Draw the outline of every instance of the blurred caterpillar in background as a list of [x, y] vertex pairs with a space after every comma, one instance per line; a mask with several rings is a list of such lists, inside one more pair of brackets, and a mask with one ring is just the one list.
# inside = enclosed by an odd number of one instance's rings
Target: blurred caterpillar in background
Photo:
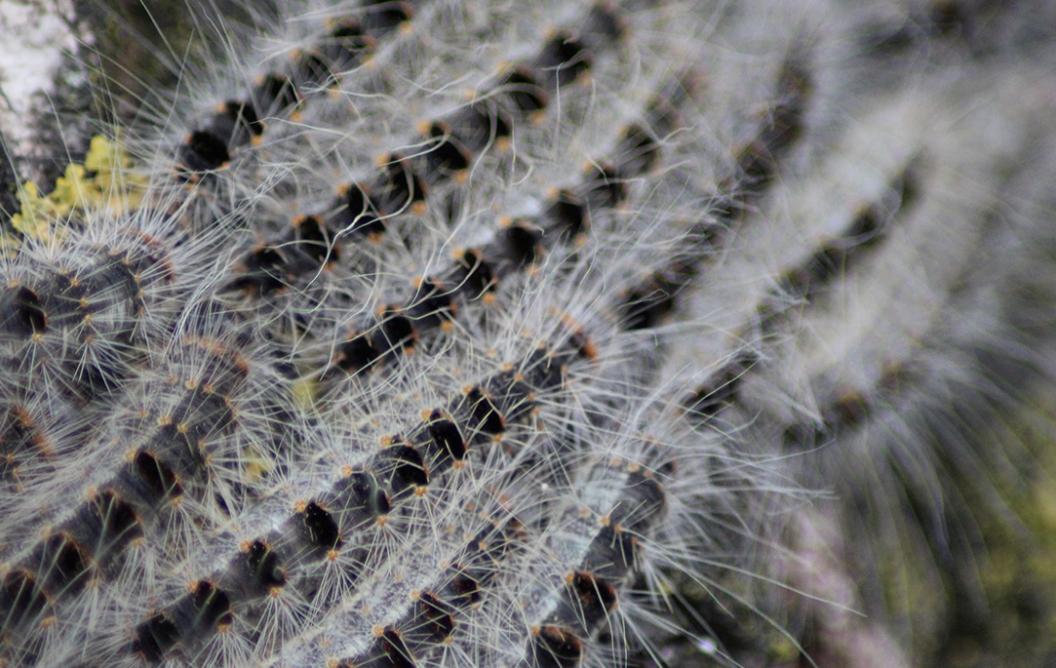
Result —
[[[921, 640], [884, 598], [880, 558], [839, 554], [828, 584], [806, 576], [827, 522], [850, 544], [921, 554], [940, 568], [951, 549], [941, 514], [960, 484], [1007, 455], [980, 437], [985, 425], [1052, 380], [1053, 105], [1056, 99], [1051, 3], [948, 0], [885, 1], [533, 0], [302, 0], [189, 7], [144, 3], [155, 37], [140, 36], [161, 74], [139, 77], [114, 45], [96, 43], [87, 86], [105, 109], [89, 119], [97, 135], [46, 194], [27, 180], [5, 202], [0, 273], [0, 666], [378, 666], [891, 665], [909, 664]], [[177, 17], [193, 28], [186, 44], [173, 40]], [[860, 608], [871, 622], [846, 620]]]

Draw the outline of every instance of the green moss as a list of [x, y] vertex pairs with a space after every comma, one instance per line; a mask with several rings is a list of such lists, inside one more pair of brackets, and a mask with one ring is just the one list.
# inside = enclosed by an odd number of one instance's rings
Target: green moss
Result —
[[[1019, 454], [1023, 459], [1019, 475], [997, 478], [996, 487], [1010, 514], [987, 511], [985, 503], [972, 504], [982, 510], [976, 518], [984, 542], [971, 557], [979, 562], [978, 585], [987, 608], [981, 627], [952, 623], [950, 640], [936, 658], [936, 664], [968, 668], [988, 666], [1028, 666], [1051, 665], [1056, 659], [1056, 435], [1056, 397], [1051, 397], [1012, 424], [1007, 431], [996, 435], [993, 445], [1022, 442], [1026, 447]], [[954, 610], [952, 616], [956, 622], [958, 610]]]

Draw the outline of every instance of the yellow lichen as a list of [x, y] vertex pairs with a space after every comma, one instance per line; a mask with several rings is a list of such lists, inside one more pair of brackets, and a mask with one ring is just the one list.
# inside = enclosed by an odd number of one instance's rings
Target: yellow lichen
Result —
[[120, 213], [138, 206], [141, 200], [145, 178], [131, 170], [131, 160], [121, 145], [101, 135], [93, 137], [83, 164], [73, 163], [68, 164], [63, 175], [57, 179], [54, 188], [46, 195], [41, 194], [36, 183], [28, 181], [19, 188], [20, 211], [12, 217], [12, 226], [26, 237], [44, 240], [50, 237], [53, 226], [76, 209], [107, 211], [111, 213]]
[[37, 185], [33, 181], [28, 181], [19, 188], [18, 196], [20, 212], [11, 217], [12, 227], [27, 237], [42, 239], [48, 237], [49, 221], [57, 215], [54, 203], [40, 195]]

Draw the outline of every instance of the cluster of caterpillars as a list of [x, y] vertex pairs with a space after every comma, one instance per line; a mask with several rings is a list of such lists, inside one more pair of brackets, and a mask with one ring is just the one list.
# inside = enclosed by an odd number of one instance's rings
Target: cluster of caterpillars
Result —
[[[461, 181], [482, 151], [508, 142], [517, 124], [550, 107], [551, 90], [571, 84], [589, 70], [593, 52], [610, 47], [624, 34], [622, 24], [612, 8], [600, 3], [592, 7], [575, 31], [561, 31], [548, 38], [534, 58], [509, 67], [478, 94], [479, 99], [444, 117], [421, 123], [427, 144], [415, 156], [389, 155], [373, 183], [344, 183], [337, 188], [338, 197], [324, 209], [296, 217], [286, 233], [246, 253], [231, 287], [267, 297], [355, 252], [346, 246], [365, 240], [380, 241], [392, 218], [424, 206], [431, 186], [450, 181]], [[502, 219], [492, 241], [481, 247], [461, 249], [450, 267], [416, 280], [410, 300], [382, 308], [375, 322], [358, 323], [329, 362], [331, 368], [353, 373], [380, 366], [413, 348], [417, 339], [454, 318], [460, 301], [487, 300], [499, 281], [535, 264], [547, 248], [559, 242], [577, 239], [589, 229], [590, 217], [619, 204], [626, 196], [625, 181], [646, 173], [655, 163], [659, 149], [656, 137], [673, 127], [673, 111], [659, 97], [640, 123], [631, 123], [623, 130], [611, 160], [591, 168], [580, 184], [558, 190], [538, 218]]]
[[[287, 230], [246, 252], [229, 287], [264, 299], [353, 256], [357, 242], [381, 242], [394, 217], [422, 211], [432, 186], [447, 182], [461, 182], [483, 151], [508, 145], [516, 125], [547, 112], [556, 93], [589, 73], [595, 54], [619, 44], [627, 29], [616, 8], [606, 2], [591, 5], [574, 28], [550, 33], [534, 57], [506, 67], [475, 93], [477, 99], [442, 117], [421, 123], [425, 146], [412, 156], [389, 152], [373, 180], [340, 183], [336, 198], [321, 209], [296, 216]], [[501, 280], [534, 265], [547, 249], [562, 241], [579, 240], [589, 229], [591, 217], [626, 200], [626, 182], [644, 174], [656, 164], [659, 150], [658, 138], [675, 126], [676, 117], [669, 101], [659, 95], [641, 120], [625, 126], [609, 160], [592, 165], [580, 184], [555, 190], [539, 217], [502, 218], [492, 241], [480, 247], [459, 250], [450, 267], [414, 280], [412, 297], [379, 308], [376, 318], [353, 325], [329, 360], [308, 360], [306, 372], [357, 372], [377, 368], [413, 350], [416, 342], [431, 330], [449, 324], [462, 301], [493, 300], [491, 293]], [[383, 36], [415, 17], [409, 6], [399, 2], [400, 20], [382, 21], [369, 30], [345, 20], [317, 48], [302, 50], [290, 73], [270, 73], [247, 99], [229, 101], [180, 148], [183, 172], [196, 175], [225, 166], [233, 150], [245, 146], [264, 133], [263, 116], [292, 112], [311, 101], [309, 90], [323, 68], [332, 74], [355, 67]], [[330, 333], [313, 333], [326, 342]], [[216, 150], [199, 151], [206, 144]], [[300, 334], [313, 335], [308, 326]]]
[[[0, 638], [8, 645], [24, 634], [35, 639], [11, 657], [34, 664], [37, 642], [100, 587], [125, 585], [149, 570], [142, 554], [168, 549], [196, 575], [184, 591], [151, 591], [114, 654], [146, 665], [202, 662], [220, 637], [235, 638], [262, 660], [279, 661], [305, 630], [344, 610], [342, 597], [373, 586], [393, 543], [378, 537], [395, 530], [412, 542], [438, 527], [423, 526], [422, 497], [459, 494], [459, 473], [506, 455], [496, 489], [534, 474], [503, 438], [518, 427], [561, 439], [563, 429], [534, 423], [547, 404], [575, 403], [578, 380], [616, 415], [617, 400], [604, 381], [612, 366], [650, 363], [607, 354], [606, 341], [656, 336], [652, 360], [664, 356], [664, 330], [686, 290], [753, 216], [804, 135], [815, 86], [808, 49], [793, 46], [780, 62], [764, 114], [746, 141], [728, 151], [730, 169], [711, 184], [712, 208], [682, 225], [678, 244], [636, 278], [613, 277], [597, 299], [582, 305], [584, 327], [562, 308], [550, 309], [557, 321], [528, 351], [455, 393], [433, 398], [419, 420], [393, 426], [380, 449], [368, 448], [357, 430], [337, 431], [351, 462], [320, 478], [306, 460], [333, 406], [353, 413], [351, 383], [399, 384], [402, 360], [425, 351], [438, 331], [455, 334], [474, 304], [502, 307], [501, 284], [532, 275], [546, 255], [558, 251], [589, 258], [593, 222], [635, 202], [634, 181], [647, 181], [669, 166], [664, 143], [683, 129], [686, 83], [675, 75], [653, 92], [634, 118], [613, 128], [611, 146], [573, 182], [536, 197], [538, 214], [499, 218], [487, 241], [455, 252], [449, 261], [413, 279], [409, 298], [381, 295], [376, 311], [339, 330], [300, 332], [334, 344], [325, 357], [298, 358], [266, 324], [243, 336], [245, 316], [216, 305], [233, 295], [254, 307], [392, 237], [396, 219], [434, 208], [451, 211], [485, 152], [506, 150], [521, 126], [552, 112], [571, 84], [587, 76], [604, 51], [630, 39], [630, 23], [615, 2], [587, 5], [576, 26], [549, 33], [533, 55], [504, 68], [466, 105], [420, 124], [420, 152], [390, 151], [371, 176], [335, 187], [337, 194], [251, 248], [236, 238], [240, 254], [219, 283], [217, 301], [183, 319], [172, 305], [196, 289], [190, 258], [218, 256], [177, 234], [159, 237], [133, 231], [109, 246], [72, 232], [79, 255], [70, 267], [50, 260], [24, 270], [15, 261], [0, 294], [0, 330], [5, 398], [0, 415], [0, 484], [18, 494], [49, 473], [36, 462], [66, 457], [83, 442], [117, 458], [94, 468], [87, 494], [22, 550], [4, 545], [0, 606]], [[679, 472], [670, 452], [635, 435], [624, 457], [603, 458], [557, 449], [536, 454], [565, 473], [584, 505], [561, 498], [544, 523], [499, 510], [432, 579], [437, 586], [417, 591], [395, 620], [377, 626], [364, 649], [333, 654], [329, 666], [410, 668], [429, 664], [456, 642], [465, 619], [497, 595], [519, 554], [537, 550], [555, 560], [519, 608], [525, 616], [517, 643], [523, 664], [543, 668], [584, 666], [649, 557], [650, 540], [666, 529]], [[414, 3], [369, 1], [356, 20], [332, 21], [324, 37], [205, 118], [176, 150], [180, 183], [192, 194], [266, 138], [269, 118], [290, 117], [377, 52], [382, 41], [403, 34], [420, 11]], [[818, 301], [843, 273], [874, 251], [917, 200], [919, 155], [903, 164], [879, 200], [864, 203], [844, 229], [820, 242], [801, 263], [784, 270], [753, 310], [739, 338], [776, 335], [792, 306]], [[761, 354], [741, 348], [705, 382], [677, 395], [678, 418], [705, 427], [735, 403]], [[303, 494], [289, 507], [256, 515], [268, 524], [234, 549], [214, 550], [203, 568], [204, 541], [226, 531], [223, 521], [275, 500], [258, 480], [286, 482]], [[848, 396], [820, 407], [820, 424], [793, 425], [785, 431], [786, 449], [808, 447], [818, 435], [853, 429], [872, 411], [872, 397]], [[290, 376], [354, 381], [326, 386], [305, 418], [292, 393]], [[279, 598], [308, 603], [288, 627], [266, 623]], [[594, 406], [578, 414], [599, 424], [576, 425], [592, 436], [623, 429]], [[178, 520], [207, 538], [184, 543], [165, 535]], [[892, 390], [906, 370], [899, 367], [880, 377], [878, 391]], [[432, 201], [446, 186], [455, 186], [451, 201]], [[162, 398], [137, 402], [119, 391]], [[146, 359], [152, 347], [166, 359]]]
[[[580, 335], [571, 332], [559, 345], [538, 347], [523, 362], [466, 389], [446, 406], [429, 411], [422, 422], [404, 434], [388, 437], [384, 447], [362, 464], [344, 468], [338, 481], [309, 499], [298, 502], [287, 520], [271, 532], [246, 543], [222, 571], [194, 585], [192, 592], [140, 625], [132, 649], [153, 662], [178, 647], [192, 657], [196, 646], [229, 625], [234, 609], [247, 623], [243, 628], [254, 629], [253, 620], [262, 614], [263, 601], [285, 587], [292, 587], [307, 600], [316, 600], [326, 567], [349, 569], [338, 577], [354, 584], [362, 575], [360, 571], [383, 557], [367, 547], [376, 543], [370, 533], [398, 519], [407, 505], [428, 492], [430, 484], [451, 469], [459, 469], [475, 448], [487, 448], [513, 425], [530, 415], [539, 396], [560, 392], [570, 365], [589, 360]], [[421, 598], [411, 616], [437, 617], [427, 627], [449, 628], [447, 606], [458, 608], [470, 601], [484, 576], [474, 576], [473, 561], [495, 557], [487, 550], [478, 550], [462, 562], [454, 591]], [[383, 646], [397, 641], [422, 644], [432, 637], [432, 631], [420, 640], [395, 628], [386, 630], [373, 652], [392, 653]], [[471, 597], [461, 603], [458, 597]]]
[[[366, 550], [356, 544], [428, 488], [431, 482], [530, 413], [538, 396], [561, 391], [569, 365], [594, 359], [595, 349], [586, 332], [575, 330], [553, 345], [539, 348], [518, 364], [471, 387], [357, 467], [347, 469], [333, 486], [298, 504], [279, 527], [244, 544], [223, 568], [193, 584], [185, 596], [163, 605], [140, 624], [126, 650], [153, 664], [174, 654], [193, 658], [212, 634], [230, 629], [233, 618], [258, 619], [268, 595], [291, 586], [309, 601], [320, 590], [320, 568], [342, 551]], [[54, 620], [65, 602], [79, 596], [88, 583], [115, 577], [130, 550], [156, 538], [162, 516], [186, 498], [227, 508], [223, 499], [206, 498], [210, 473], [209, 441], [242, 428], [231, 401], [247, 384], [252, 365], [229, 343], [192, 337], [181, 344], [201, 349], [206, 361], [197, 378], [178, 378], [182, 398], [164, 415], [148, 415], [144, 423], [153, 422], [112, 478], [93, 491], [92, 497], [5, 575], [2, 602], [5, 635]], [[469, 106], [456, 117], [433, 120], [425, 130], [436, 146], [416, 159], [398, 157], [383, 169], [374, 185], [349, 184], [331, 212], [302, 216], [291, 230], [299, 244], [276, 243], [251, 255], [233, 285], [264, 295], [281, 287], [293, 267], [338, 259], [332, 247], [323, 255], [317, 244], [344, 228], [368, 238], [386, 233], [384, 218], [424, 200], [429, 184], [438, 179], [456, 179], [486, 144], [508, 135], [513, 123], [548, 106], [548, 88], [564, 85], [589, 68], [591, 46], [563, 33], [548, 40], [536, 58], [506, 72], [488, 103]], [[612, 156], [588, 170], [579, 184], [557, 191], [539, 220], [506, 221], [490, 244], [462, 251], [451, 268], [421, 280], [416, 298], [366, 324], [337, 351], [336, 367], [359, 372], [413, 347], [416, 340], [454, 316], [458, 300], [486, 299], [501, 278], [528, 267], [549, 244], [574, 241], [589, 230], [591, 215], [619, 205], [627, 196], [625, 181], [649, 173], [662, 157], [657, 136], [677, 126], [676, 97], [665, 91], [646, 107], [645, 118], [620, 130]], [[598, 509], [608, 520], [599, 526], [586, 554], [559, 588], [556, 607], [534, 625], [526, 652], [536, 666], [575, 666], [584, 658], [585, 646], [615, 606], [619, 590], [636, 565], [640, 539], [663, 517], [664, 493], [651, 471], [639, 465], [613, 469], [625, 490], [615, 507]], [[498, 558], [491, 549], [469, 549], [449, 589], [422, 594], [404, 622], [382, 630], [367, 654], [340, 660], [345, 664], [411, 666], [419, 651], [451, 635], [458, 610], [473, 602], [495, 569], [480, 569], [475, 562]], [[319, 80], [317, 66], [288, 77], [269, 75], [249, 100], [229, 103], [179, 151], [187, 173], [221, 168], [233, 150], [264, 132], [261, 116], [300, 103], [296, 81]], [[680, 259], [676, 279], [649, 277], [649, 284], [615, 299], [622, 329], [647, 329], [661, 323], [680, 287], [690, 279], [699, 250]], [[740, 198], [759, 191], [773, 162], [795, 131], [795, 114], [774, 114], [738, 165], [742, 173], [724, 186], [742, 185]], [[29, 338], [45, 324], [46, 300], [17, 289], [11, 299], [12, 333]], [[336, 36], [360, 46], [318, 51], [346, 66], [397, 20], [360, 32], [345, 24]], [[592, 7], [588, 20], [606, 26], [612, 40], [620, 38], [620, 22], [605, 5]], [[665, 280], [662, 299], [653, 298], [657, 280]], [[512, 520], [500, 524], [499, 534], [517, 529]], [[503, 546], [513, 542], [507, 537], [487, 544]]]
[[[89, 490], [89, 498], [48, 531], [48, 535], [4, 576], [4, 634], [55, 619], [63, 604], [76, 599], [89, 583], [115, 578], [121, 573], [130, 550], [141, 548], [145, 541], [162, 546], [168, 519], [184, 500], [227, 508], [226, 495], [216, 491], [216, 468], [229, 467], [238, 454], [224, 451], [234, 432], [242, 428], [239, 408], [251, 413], [244, 397], [252, 374], [251, 363], [237, 350], [237, 344], [199, 336], [179, 342], [185, 353], [176, 352], [167, 364], [173, 372], [156, 385], [146, 384], [145, 390], [166, 397], [157, 411], [143, 410], [124, 417], [120, 408], [109, 426], [117, 431], [115, 438], [127, 438], [131, 443], [113, 474]], [[234, 470], [229, 476], [237, 480], [243, 472]], [[97, 438], [111, 438], [104, 430]], [[279, 441], [283, 435], [277, 431], [273, 437]]]

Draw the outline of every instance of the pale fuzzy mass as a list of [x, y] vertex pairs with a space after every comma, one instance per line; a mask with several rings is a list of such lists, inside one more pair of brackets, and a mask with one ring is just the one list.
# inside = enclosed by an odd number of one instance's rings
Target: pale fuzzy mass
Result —
[[[984, 422], [1019, 403], [1028, 384], [1052, 382], [1056, 52], [1053, 3], [974, 0], [596, 0], [297, 0], [224, 12], [211, 2], [183, 7], [190, 34], [169, 40], [164, 22], [153, 20], [155, 72], [168, 74], [129, 103], [116, 81], [96, 92], [122, 112], [91, 119], [100, 135], [48, 194], [25, 182], [0, 239], [0, 666], [583, 667], [792, 664], [743, 640], [764, 627], [805, 665], [908, 665], [913, 642], [868, 597], [877, 593], [828, 550], [896, 543], [908, 535], [884, 523], [904, 496], [939, 509], [948, 469], [986, 465], [975, 439]], [[48, 76], [20, 79], [23, 92]]]

